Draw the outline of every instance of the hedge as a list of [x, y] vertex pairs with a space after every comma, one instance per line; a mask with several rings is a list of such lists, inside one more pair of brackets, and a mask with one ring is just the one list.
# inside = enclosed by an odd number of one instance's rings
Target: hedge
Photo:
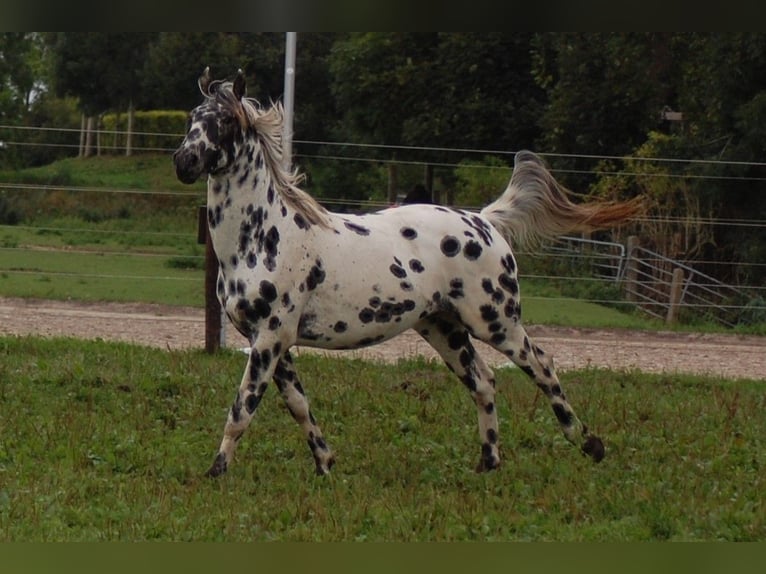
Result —
[[[182, 139], [185, 132], [185, 126], [188, 115], [186, 111], [170, 110], [153, 110], [151, 111], [136, 111], [134, 116], [132, 150], [134, 153], [163, 151], [176, 148]], [[103, 131], [101, 135], [101, 147], [102, 153], [121, 153], [125, 150], [128, 121], [128, 113], [110, 113], [102, 116], [100, 127]]]

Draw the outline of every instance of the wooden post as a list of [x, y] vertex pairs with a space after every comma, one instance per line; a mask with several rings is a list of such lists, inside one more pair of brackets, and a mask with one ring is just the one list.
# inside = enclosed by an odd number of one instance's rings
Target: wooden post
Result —
[[438, 190], [434, 190], [433, 182], [434, 176], [433, 165], [429, 164], [424, 164], [423, 183], [433, 203], [438, 204], [440, 203], [440, 194]]
[[133, 131], [134, 129], [135, 111], [132, 100], [131, 98], [128, 109], [127, 128], [125, 151], [125, 156], [132, 156]]
[[208, 229], [206, 206], [200, 206], [198, 210], [198, 244], [206, 244], [205, 260], [205, 351], [212, 354], [221, 348], [222, 321], [221, 317], [222, 313], [220, 303], [217, 296], [217, 280], [219, 263], [213, 249], [212, 242]]
[[682, 291], [684, 279], [684, 273], [683, 269], [678, 267], [673, 270], [672, 279], [670, 290], [669, 305], [666, 317], [666, 323], [670, 324], [676, 322], [678, 318], [678, 312], [680, 307]]
[[93, 141], [94, 121], [94, 116], [87, 116], [86, 127], [85, 143], [84, 148], [83, 157], [90, 157], [92, 154]]
[[628, 301], [633, 302], [637, 301], [636, 295], [638, 287], [637, 282], [638, 260], [637, 256], [635, 252], [639, 242], [637, 236], [629, 236], [627, 240], [626, 253], [626, 267], [624, 275], [624, 290]]

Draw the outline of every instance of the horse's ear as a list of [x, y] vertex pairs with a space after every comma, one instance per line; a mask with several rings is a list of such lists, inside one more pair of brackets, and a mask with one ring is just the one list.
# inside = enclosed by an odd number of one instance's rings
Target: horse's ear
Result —
[[211, 81], [210, 72], [210, 68], [211, 67], [207, 66], [198, 80], [198, 86], [203, 95], [207, 97], [209, 96], [209, 88]]
[[246, 82], [244, 74], [242, 69], [238, 69], [237, 75], [233, 83], [233, 92], [237, 100], [241, 100], [246, 94]]

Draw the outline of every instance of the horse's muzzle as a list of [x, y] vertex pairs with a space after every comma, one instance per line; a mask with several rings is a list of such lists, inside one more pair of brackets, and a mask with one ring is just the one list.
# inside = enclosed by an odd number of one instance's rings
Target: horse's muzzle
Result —
[[183, 183], [187, 184], [191, 184], [197, 181], [201, 175], [204, 167], [202, 162], [198, 155], [188, 148], [180, 148], [173, 153], [173, 161], [175, 166], [177, 178]]

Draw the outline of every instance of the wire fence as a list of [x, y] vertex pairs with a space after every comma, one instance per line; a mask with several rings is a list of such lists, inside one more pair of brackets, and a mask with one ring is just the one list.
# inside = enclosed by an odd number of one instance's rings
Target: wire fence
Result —
[[[188, 210], [189, 231], [184, 233], [157, 229], [110, 229], [93, 226], [21, 225], [0, 225], [0, 277], [21, 276], [100, 280], [119, 280], [164, 283], [202, 281], [203, 249], [195, 248], [197, 237], [193, 200], [204, 201], [199, 192], [192, 192], [33, 184], [16, 181], [0, 182], [0, 193], [82, 193], [119, 197], [154, 197], [183, 202]], [[659, 300], [669, 294], [671, 282], [666, 275], [676, 268], [684, 268], [687, 281], [682, 290], [681, 306], [690, 313], [711, 317], [725, 316], [723, 324], [734, 325], [744, 317], [757, 322], [766, 322], [766, 288], [762, 285], [740, 284], [721, 287], [714, 278], [695, 269], [695, 265], [704, 265], [705, 269], [729, 263], [717, 261], [663, 261], [658, 268], [659, 255], [630, 249], [623, 243], [613, 242], [603, 245], [587, 238], [567, 238], [535, 253], [516, 252], [525, 263], [521, 267], [521, 281], [535, 281], [566, 286], [561, 295], [541, 295], [536, 298], [563, 301], [575, 299], [622, 308], [638, 307], [659, 318], [667, 316], [667, 308]], [[64, 259], [78, 252], [78, 242], [69, 239], [85, 235], [103, 237], [92, 242], [81, 252], [144, 260], [172, 260], [177, 267], [191, 270], [193, 274], [184, 276], [175, 273], [105, 272], [68, 268]], [[362, 161], [383, 163], [388, 160], [359, 156], [359, 151], [372, 148], [412, 152], [448, 152], [463, 156], [511, 155], [515, 152], [487, 149], [423, 148], [295, 140], [298, 149], [338, 148], [339, 152], [354, 148], [354, 153], [323, 154], [319, 153], [298, 153], [298, 157], [320, 161], [327, 159], [355, 162]], [[0, 125], [0, 129], [15, 133], [48, 130], [68, 135], [73, 142], [32, 143], [16, 139], [5, 139], [1, 147], [30, 145], [68, 147], [73, 151], [79, 149], [79, 129], [34, 128]], [[738, 227], [761, 234], [766, 227], [766, 220], [755, 214], [754, 219], [731, 219], [703, 218], [706, 225]], [[370, 211], [389, 206], [387, 202], [379, 200], [345, 200], [331, 199], [332, 206], [343, 206], [360, 211]], [[47, 249], [62, 259], [58, 264], [43, 268], [29, 268], [23, 264], [42, 249]], [[133, 152], [171, 152], [184, 136], [180, 133], [146, 134], [168, 140], [168, 147], [133, 147]], [[638, 271], [641, 287], [625, 287], [626, 270], [631, 257], [637, 260], [638, 254], [642, 256]], [[702, 298], [694, 293], [711, 289], [715, 283], [717, 289], [730, 289], [728, 296]], [[652, 158], [646, 161], [693, 163], [700, 160], [681, 160], [670, 158]], [[740, 263], [745, 268], [762, 269], [766, 262]], [[650, 216], [636, 219], [638, 225], [655, 222]], [[60, 239], [47, 243], [40, 238], [56, 234]], [[165, 251], [161, 246], [166, 240], [175, 244], [174, 248]], [[155, 245], [152, 253], [134, 245]], [[458, 163], [442, 162], [442, 167], [455, 167]], [[400, 161], [396, 163], [426, 164], [422, 161]], [[663, 217], [663, 223], [673, 223], [674, 217]], [[489, 166], [476, 164], [475, 169], [493, 169]], [[103, 134], [125, 134], [121, 132], [101, 130]], [[748, 166], [763, 167], [766, 163], [747, 163]], [[739, 165], [743, 162], [713, 162], [705, 162]], [[766, 178], [752, 177], [748, 181], [759, 181]], [[686, 219], [679, 217], [674, 220], [682, 224]], [[26, 238], [18, 239], [19, 233], [26, 233]]]

